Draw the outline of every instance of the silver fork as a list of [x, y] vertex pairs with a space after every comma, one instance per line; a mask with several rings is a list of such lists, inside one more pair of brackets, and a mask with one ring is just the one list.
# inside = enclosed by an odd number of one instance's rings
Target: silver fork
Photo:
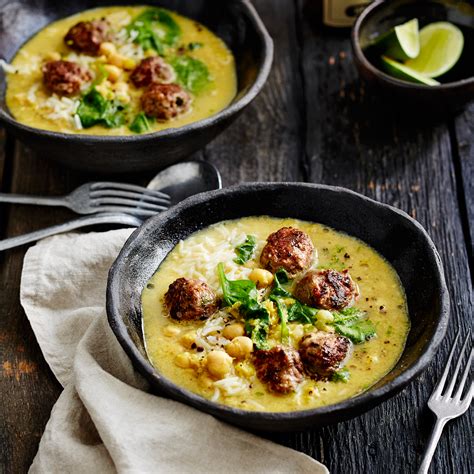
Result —
[[169, 195], [139, 186], [125, 183], [103, 182], [87, 183], [79, 187], [67, 196], [49, 197], [0, 193], [0, 202], [16, 203], [66, 207], [79, 214], [92, 214], [102, 212], [123, 212], [143, 216], [151, 216], [170, 207], [171, 201]]
[[418, 474], [426, 474], [428, 470], [443, 429], [447, 421], [460, 416], [466, 412], [471, 403], [474, 391], [474, 383], [471, 384], [469, 389], [463, 399], [462, 395], [470, 371], [474, 350], [472, 348], [459, 385], [454, 396], [453, 392], [456, 381], [468, 343], [471, 338], [471, 330], [467, 335], [457, 362], [454, 373], [446, 390], [445, 388], [446, 382], [457, 343], [459, 339], [460, 333], [459, 330], [451, 349], [445, 369], [428, 402], [429, 408], [435, 413], [437, 420], [434, 427], [421, 464], [419, 469]]

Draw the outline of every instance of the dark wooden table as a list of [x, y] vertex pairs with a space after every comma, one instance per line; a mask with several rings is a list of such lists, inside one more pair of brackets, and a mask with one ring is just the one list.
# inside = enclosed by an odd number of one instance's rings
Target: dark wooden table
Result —
[[[459, 327], [464, 334], [472, 324], [473, 305], [474, 175], [474, 103], [461, 115], [434, 123], [410, 121], [407, 113], [395, 112], [377, 99], [360, 83], [352, 61], [348, 32], [322, 28], [318, 1], [260, 0], [255, 3], [275, 41], [275, 60], [270, 78], [261, 95], [235, 124], [196, 156], [219, 166], [226, 186], [244, 181], [305, 181], [345, 186], [371, 197], [403, 209], [421, 222], [435, 241], [443, 260], [452, 301], [452, 314], [447, 336], [441, 349], [427, 370], [403, 392], [367, 414], [345, 423], [295, 434], [273, 436], [277, 441], [302, 451], [325, 463], [333, 473], [415, 472], [434, 420], [425, 403], [446, 360], [448, 349]], [[18, 473], [26, 471], [35, 455], [42, 432], [61, 389], [45, 362], [19, 301], [20, 276], [25, 247], [0, 254], [0, 387], [1, 405], [0, 432], [1, 472]], [[12, 138], [1, 135], [4, 154], [0, 154], [0, 189], [4, 192], [61, 194], [94, 177], [61, 168], [39, 157]], [[448, 424], [434, 458], [432, 473], [473, 473], [472, 412]], [[0, 209], [1, 237], [11, 236], [63, 221], [71, 215], [65, 210], [3, 205]], [[135, 182], [147, 182], [151, 175], [134, 177]]]

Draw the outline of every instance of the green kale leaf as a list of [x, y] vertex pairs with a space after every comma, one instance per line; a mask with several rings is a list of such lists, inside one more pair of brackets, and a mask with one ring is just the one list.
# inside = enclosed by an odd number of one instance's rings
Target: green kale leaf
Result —
[[150, 130], [150, 124], [149, 120], [146, 115], [142, 112], [138, 114], [137, 114], [132, 122], [129, 126], [129, 129], [133, 132], [139, 134], [139, 133], [143, 133]]

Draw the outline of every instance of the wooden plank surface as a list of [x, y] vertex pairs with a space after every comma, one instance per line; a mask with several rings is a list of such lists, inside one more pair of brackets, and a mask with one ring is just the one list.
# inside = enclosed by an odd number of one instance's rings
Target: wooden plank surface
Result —
[[[445, 123], [415, 123], [390, 111], [360, 83], [351, 60], [348, 32], [321, 28], [319, 2], [281, 0], [275, 1], [259, 0], [254, 2], [275, 41], [275, 61], [270, 78], [261, 95], [230, 128], [196, 156], [205, 158], [220, 168], [226, 186], [245, 181], [305, 180], [345, 186], [407, 211], [425, 226], [437, 245], [444, 263], [452, 301], [452, 317], [447, 339], [427, 371], [399, 395], [363, 416], [338, 425], [291, 434], [273, 435], [272, 439], [302, 451], [327, 464], [332, 473], [415, 472], [433, 421], [425, 403], [446, 358], [447, 350], [457, 328], [467, 329], [472, 323], [473, 298], [469, 259], [472, 255], [474, 202], [473, 183], [473, 146], [474, 108]], [[28, 322], [19, 304], [19, 285], [24, 248], [0, 254], [0, 358], [0, 389], [3, 405], [0, 421], [1, 472], [25, 472], [33, 459], [43, 429], [60, 388], [44, 361]], [[21, 145], [8, 145], [5, 161], [0, 152], [0, 185], [2, 191], [56, 194], [68, 191], [92, 177], [63, 169], [40, 159]], [[473, 412], [448, 425], [435, 457], [432, 472], [447, 473], [472, 473], [472, 438]], [[39, 211], [28, 207], [1, 206], [0, 211], [0, 229], [4, 234], [13, 235], [61, 221], [69, 217], [69, 212], [55, 209]], [[145, 177], [133, 177], [135, 181], [144, 182]]]

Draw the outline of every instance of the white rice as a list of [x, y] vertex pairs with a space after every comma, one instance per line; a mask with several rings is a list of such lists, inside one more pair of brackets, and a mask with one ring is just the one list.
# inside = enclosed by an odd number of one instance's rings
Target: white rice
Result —
[[248, 382], [241, 378], [236, 376], [231, 376], [215, 382], [214, 381], [214, 386], [218, 388], [224, 396], [232, 396], [241, 395], [249, 390]]

